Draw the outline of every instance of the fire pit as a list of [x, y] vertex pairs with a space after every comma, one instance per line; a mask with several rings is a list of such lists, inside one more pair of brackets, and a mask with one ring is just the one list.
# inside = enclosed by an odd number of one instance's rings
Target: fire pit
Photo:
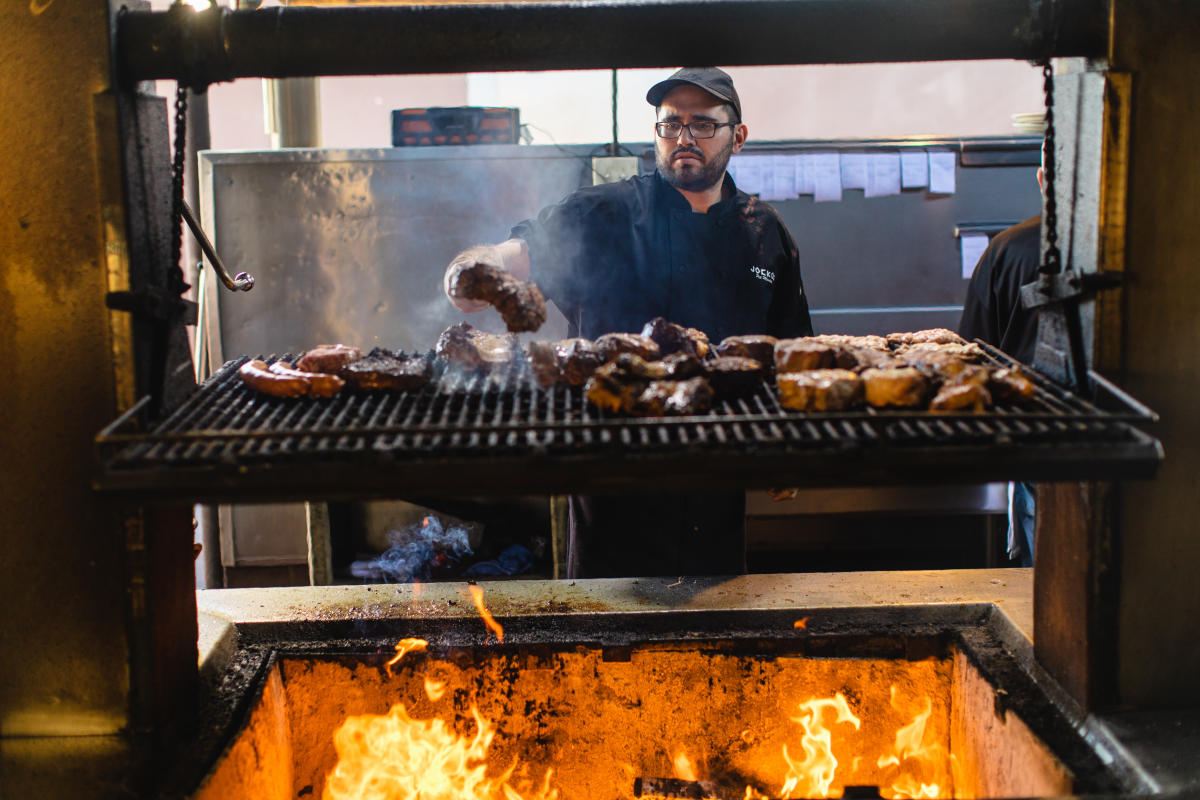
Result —
[[[390, 797], [605, 798], [660, 797], [773, 798], [864, 796], [903, 797], [1032, 797], [1126, 789], [1118, 766], [1097, 756], [1080, 734], [1070, 708], [1048, 693], [1028, 655], [1029, 643], [993, 603], [885, 604], [879, 599], [906, 585], [935, 600], [962, 599], [964, 587], [982, 583], [1020, 608], [1029, 575], [997, 572], [872, 575], [755, 576], [731, 580], [580, 581], [578, 585], [492, 584], [484, 590], [497, 622], [488, 626], [464, 585], [345, 587], [263, 593], [215, 592], [209, 610], [250, 612], [237, 627], [241, 669], [255, 674], [254, 690], [233, 727], [235, 734], [195, 797]], [[806, 602], [837, 596], [840, 608]], [[873, 607], [842, 604], [868, 598]]]

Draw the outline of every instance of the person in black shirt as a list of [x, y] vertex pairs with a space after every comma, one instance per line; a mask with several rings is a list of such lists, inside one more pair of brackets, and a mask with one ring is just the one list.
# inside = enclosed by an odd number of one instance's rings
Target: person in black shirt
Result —
[[[714, 342], [736, 334], [768, 334], [780, 337], [810, 335], [812, 330], [795, 244], [775, 210], [738, 189], [725, 169], [731, 156], [741, 150], [748, 134], [731, 77], [717, 68], [685, 68], [649, 89], [646, 100], [656, 107], [656, 173], [606, 185], [585, 187], [514, 227], [507, 242], [465, 250], [452, 261], [445, 274], [446, 295], [461, 311], [481, 311], [487, 304], [450, 296], [452, 276], [465, 265], [482, 262], [534, 281], [567, 317], [570, 335], [594, 338], [609, 332], [639, 332], [647, 321], [658, 316], [705, 331]], [[571, 497], [571, 540], [568, 572], [571, 577], [744, 573], [744, 493], [706, 493]]]
[[[958, 333], [969, 341], [978, 338], [1001, 349], [1022, 363], [1031, 364], [1035, 355], [1038, 327], [1037, 312], [1023, 307], [1020, 297], [1020, 287], [1035, 280], [1041, 259], [1041, 216], [1037, 215], [994, 236], [980, 258], [970, 279]], [[1010, 487], [1008, 556], [1022, 566], [1033, 566], [1035, 533], [1035, 486], [1026, 482], [1014, 482]], [[1040, 167], [1037, 174], [1038, 186], [1043, 186], [1044, 172]]]

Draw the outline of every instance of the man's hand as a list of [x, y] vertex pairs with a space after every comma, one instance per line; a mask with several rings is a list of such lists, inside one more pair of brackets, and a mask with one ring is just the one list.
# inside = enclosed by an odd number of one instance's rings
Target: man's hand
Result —
[[444, 292], [452, 304], [457, 308], [467, 313], [479, 312], [489, 307], [489, 302], [456, 296], [452, 290], [457, 282], [457, 275], [464, 268], [478, 264], [484, 264], [509, 273], [519, 280], [526, 281], [530, 279], [530, 266], [528, 252], [524, 241], [517, 239], [510, 239], [497, 245], [482, 245], [465, 250], [453, 259], [445, 273], [443, 283]]
[[465, 268], [481, 263], [503, 270], [503, 259], [497, 247], [489, 246], [482, 246], [469, 249], [459, 254], [449, 265], [444, 275], [443, 288], [447, 297], [456, 308], [467, 313], [474, 313], [482, 311], [490, 306], [489, 302], [456, 296], [453, 290], [456, 284], [459, 272]]

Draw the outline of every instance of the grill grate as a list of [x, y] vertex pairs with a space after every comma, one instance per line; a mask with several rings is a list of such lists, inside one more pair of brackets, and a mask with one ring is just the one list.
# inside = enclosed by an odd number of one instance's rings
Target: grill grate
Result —
[[[1037, 398], [1024, 406], [1000, 405], [985, 414], [955, 414], [867, 409], [853, 412], [799, 413], [782, 408], [768, 382], [744, 398], [721, 402], [702, 415], [665, 418], [627, 418], [602, 411], [585, 402], [581, 387], [540, 388], [520, 360], [488, 374], [437, 364], [433, 381], [418, 392], [342, 393], [332, 399], [280, 399], [261, 396], [244, 386], [236, 374], [244, 358], [227, 363], [177, 410], [147, 433], [121, 433], [129, 413], [99, 435], [104, 470], [97, 484], [102, 490], [151, 492], [193, 499], [376, 496], [417, 491], [430, 495], [676, 488], [930, 482], [975, 480], [1151, 477], [1161, 457], [1161, 446], [1130, 423], [1147, 420], [1148, 410], [1105, 411], [1035, 375]], [[989, 347], [988, 356], [1001, 365], [1012, 362]]]

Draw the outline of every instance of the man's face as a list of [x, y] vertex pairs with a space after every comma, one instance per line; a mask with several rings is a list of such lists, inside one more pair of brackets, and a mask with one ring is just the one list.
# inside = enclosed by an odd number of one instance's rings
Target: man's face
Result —
[[[746, 138], [746, 126], [739, 123], [735, 126], [720, 126], [713, 138], [696, 140], [685, 127], [677, 139], [666, 139], [655, 136], [657, 169], [669, 183], [679, 189], [696, 192], [708, 189], [721, 182], [730, 156], [739, 151]], [[682, 85], [676, 87], [665, 96], [658, 110], [658, 121], [673, 121], [687, 124], [694, 121], [733, 122], [730, 109], [717, 98], [696, 86]]]

